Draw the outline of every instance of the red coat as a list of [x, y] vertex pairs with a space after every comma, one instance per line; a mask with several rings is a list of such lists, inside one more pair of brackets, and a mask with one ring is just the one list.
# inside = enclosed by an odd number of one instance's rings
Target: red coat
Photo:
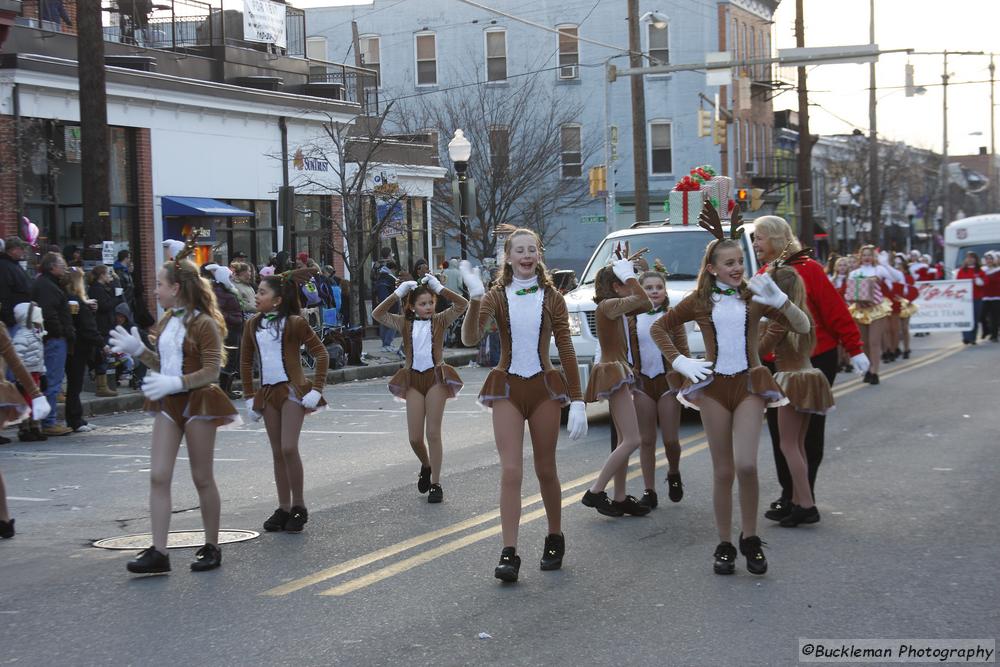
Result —
[[962, 266], [955, 275], [955, 280], [973, 280], [973, 296], [974, 300], [979, 300], [984, 296], [985, 280], [985, 273], [980, 269], [970, 268]]
[[[851, 357], [860, 354], [863, 350], [858, 326], [848, 310], [846, 303], [818, 262], [808, 257], [800, 257], [793, 260], [792, 265], [799, 274], [805, 284], [808, 307], [814, 323], [816, 338], [816, 344], [810, 356], [816, 356], [842, 345]], [[763, 273], [768, 267], [764, 264], [757, 273]]]
[[1000, 299], [1000, 269], [996, 269], [991, 273], [984, 272], [986, 285], [984, 287], [984, 298], [989, 298]]

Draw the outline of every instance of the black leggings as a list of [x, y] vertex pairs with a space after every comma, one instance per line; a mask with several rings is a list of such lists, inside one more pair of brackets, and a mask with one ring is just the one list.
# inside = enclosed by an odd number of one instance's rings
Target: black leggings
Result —
[[65, 415], [66, 422], [69, 427], [75, 429], [87, 423], [84, 418], [80, 395], [83, 387], [87, 366], [95, 362], [95, 348], [77, 343], [73, 353], [67, 356], [65, 367], [66, 386]]
[[[824, 443], [825, 415], [812, 414], [805, 439], [805, 449], [810, 487], [815, 498], [815, 481], [818, 469], [823, 457]], [[777, 412], [777, 408], [769, 408], [766, 416], [771, 439], [778, 480], [782, 488], [781, 497], [786, 500], [791, 500], [793, 487], [792, 480], [785, 458], [780, 449], [780, 441]], [[832, 387], [838, 370], [838, 349], [834, 348], [811, 358], [812, 365], [824, 374]], [[773, 364], [765, 364], [773, 371]]]
[[983, 300], [982, 317], [982, 328], [984, 336], [988, 336], [995, 341], [998, 337], [998, 330], [1000, 330], [1000, 300]]

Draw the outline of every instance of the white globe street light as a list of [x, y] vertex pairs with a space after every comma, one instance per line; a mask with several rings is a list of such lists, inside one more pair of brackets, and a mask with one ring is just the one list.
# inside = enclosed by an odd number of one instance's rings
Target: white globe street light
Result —
[[669, 19], [667, 16], [657, 11], [649, 11], [642, 15], [640, 21], [644, 22], [649, 21], [656, 29], [661, 30], [667, 26]]
[[448, 146], [449, 155], [455, 166], [456, 173], [463, 177], [472, 154], [472, 144], [465, 138], [463, 130], [456, 129], [453, 137]]

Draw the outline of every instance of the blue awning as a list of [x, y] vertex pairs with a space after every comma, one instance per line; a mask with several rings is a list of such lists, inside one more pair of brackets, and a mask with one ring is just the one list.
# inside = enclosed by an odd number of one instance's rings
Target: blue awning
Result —
[[162, 213], [164, 217], [169, 216], [231, 217], [254, 217], [254, 212], [243, 210], [220, 201], [208, 198], [186, 197], [162, 196]]

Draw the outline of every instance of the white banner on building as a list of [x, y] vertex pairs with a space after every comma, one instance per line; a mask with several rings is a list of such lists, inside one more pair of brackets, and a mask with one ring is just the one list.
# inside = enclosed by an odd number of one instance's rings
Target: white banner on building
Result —
[[282, 48], [286, 48], [286, 5], [268, 0], [243, 0], [244, 14], [243, 12], [244, 41], [272, 43]]
[[915, 283], [920, 293], [914, 302], [920, 310], [910, 318], [910, 332], [951, 332], [968, 331], [974, 329], [973, 288], [971, 280], [940, 280]]

